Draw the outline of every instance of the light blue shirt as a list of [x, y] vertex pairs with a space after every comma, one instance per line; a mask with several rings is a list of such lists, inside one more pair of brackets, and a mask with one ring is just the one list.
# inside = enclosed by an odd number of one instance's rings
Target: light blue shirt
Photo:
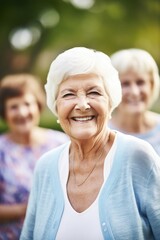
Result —
[[[144, 141], [134, 137], [117, 132], [117, 147], [113, 163], [110, 174], [103, 188], [99, 197], [99, 212], [101, 229], [105, 240], [145, 240], [160, 239], [160, 158], [153, 149], [151, 145]], [[56, 239], [56, 236], [64, 208], [64, 198], [59, 176], [58, 165], [59, 156], [66, 145], [63, 145], [46, 153], [38, 162], [36, 168], [32, 190], [30, 196], [26, 217], [20, 240], [52, 240]]]
[[160, 117], [158, 117], [157, 122], [157, 124], [150, 130], [144, 133], [131, 133], [133, 134], [125, 132], [118, 128], [113, 124], [112, 124], [111, 120], [108, 124], [108, 126], [112, 129], [123, 132], [123, 133], [132, 135], [136, 137], [146, 141], [150, 143], [153, 147], [154, 149], [158, 154], [160, 157]]

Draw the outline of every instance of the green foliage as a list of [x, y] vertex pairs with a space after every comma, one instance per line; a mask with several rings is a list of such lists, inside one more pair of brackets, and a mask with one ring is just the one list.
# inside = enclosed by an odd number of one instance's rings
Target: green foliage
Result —
[[[156, 0], [136, 0], [132, 1], [124, 0], [119, 1], [115, 0], [96, 0], [95, 3], [91, 9], [83, 9], [75, 8], [69, 1], [57, 0], [38, 0], [33, 1], [7, 0], [1, 2], [0, 15], [0, 20], [1, 24], [0, 33], [1, 36], [0, 41], [1, 59], [3, 59], [3, 66], [0, 70], [0, 75], [2, 76], [8, 72], [15, 71], [34, 71], [40, 54], [45, 51], [50, 51], [54, 54], [62, 50], [73, 46], [82, 45], [102, 50], [109, 54], [121, 48], [132, 47], [144, 48], [149, 51], [160, 65], [160, 57], [158, 53], [160, 49], [160, 30], [159, 32], [160, 3]], [[13, 29], [30, 26], [37, 26], [41, 31], [41, 37], [36, 44], [23, 51], [18, 51], [11, 46], [9, 42], [9, 36]], [[44, 28], [39, 19], [41, 14], [48, 9], [55, 9], [58, 13], [60, 17], [59, 25], [49, 28]], [[14, 59], [18, 56], [26, 57], [25, 63], [18, 67], [13, 65]], [[36, 73], [39, 74], [39, 73], [36, 67]]]
[[[35, 0], [33, 1], [29, 0], [25, 1], [19, 0], [1, 0], [0, 19], [1, 24], [0, 31], [0, 57], [1, 61], [0, 76], [2, 78], [5, 74], [17, 72], [30, 72], [36, 74], [41, 77], [43, 83], [45, 83], [49, 66], [54, 57], [61, 51], [74, 46], [84, 46], [103, 51], [109, 55], [120, 49], [133, 47], [138, 48], [142, 48], [150, 52], [160, 67], [160, 12], [160, 2], [156, 0], [133, 0], [96, 0], [94, 5], [89, 9], [82, 9], [74, 7], [69, 0]], [[9, 38], [14, 30], [18, 28], [27, 28], [32, 26], [36, 27], [41, 33], [39, 40], [34, 44], [25, 49], [21, 50], [15, 49], [10, 43]], [[58, 24], [47, 28], [40, 23], [40, 17], [47, 9], [52, 9], [56, 11], [59, 16], [59, 20]]]

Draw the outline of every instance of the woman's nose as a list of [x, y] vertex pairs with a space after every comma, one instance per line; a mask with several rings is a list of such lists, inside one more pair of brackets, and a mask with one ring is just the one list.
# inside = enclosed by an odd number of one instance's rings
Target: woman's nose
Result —
[[85, 96], [82, 97], [82, 96], [78, 98], [75, 108], [77, 110], [85, 111], [89, 109], [90, 109], [89, 101], [87, 97]]
[[135, 84], [134, 83], [131, 87], [131, 93], [135, 95], [138, 95], [140, 90], [138, 86]]
[[28, 108], [25, 106], [19, 106], [18, 111], [19, 115], [24, 116], [26, 116], [28, 113]]

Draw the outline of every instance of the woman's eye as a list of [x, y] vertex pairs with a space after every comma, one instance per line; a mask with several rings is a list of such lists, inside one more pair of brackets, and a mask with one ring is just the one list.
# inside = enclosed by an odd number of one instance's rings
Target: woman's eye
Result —
[[121, 86], [124, 87], [129, 87], [130, 83], [127, 81], [123, 81], [125, 82], [121, 82]]
[[8, 108], [8, 109], [13, 110], [17, 109], [17, 105], [13, 105]]
[[138, 79], [137, 81], [137, 85], [141, 86], [145, 84], [145, 81], [142, 79]]
[[87, 94], [89, 95], [102, 95], [98, 92], [96, 91], [92, 91]]
[[72, 97], [75, 95], [72, 93], [67, 93], [63, 95], [63, 98]]
[[28, 107], [29, 106], [32, 104], [28, 102], [24, 102], [26, 103], [24, 105]]

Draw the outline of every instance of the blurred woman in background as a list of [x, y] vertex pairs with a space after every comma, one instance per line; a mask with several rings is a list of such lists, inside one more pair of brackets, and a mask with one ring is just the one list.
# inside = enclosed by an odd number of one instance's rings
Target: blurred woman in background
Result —
[[45, 152], [67, 141], [68, 139], [66, 135], [59, 131], [49, 129], [45, 129], [38, 126], [40, 119], [40, 115], [45, 105], [45, 95], [42, 87], [36, 77], [28, 74], [18, 74], [16, 75], [9, 75], [2, 79], [0, 83], [0, 115], [7, 124], [8, 126], [8, 131], [0, 136], [0, 240], [8, 240], [10, 239], [15, 240], [19, 239], [20, 233], [22, 228], [23, 220], [25, 215], [28, 198], [31, 186], [33, 172], [37, 159]]
[[139, 49], [125, 49], [119, 51], [115, 53], [111, 56], [111, 60], [114, 67], [118, 70], [122, 88], [122, 100], [120, 104], [116, 109], [109, 124], [110, 127], [125, 133], [133, 135], [137, 137], [145, 140], [149, 142], [157, 152], [160, 156], [160, 116], [159, 114], [149, 110], [153, 105], [158, 98], [160, 89], [160, 79], [157, 65], [155, 61], [151, 55], [147, 51]]

